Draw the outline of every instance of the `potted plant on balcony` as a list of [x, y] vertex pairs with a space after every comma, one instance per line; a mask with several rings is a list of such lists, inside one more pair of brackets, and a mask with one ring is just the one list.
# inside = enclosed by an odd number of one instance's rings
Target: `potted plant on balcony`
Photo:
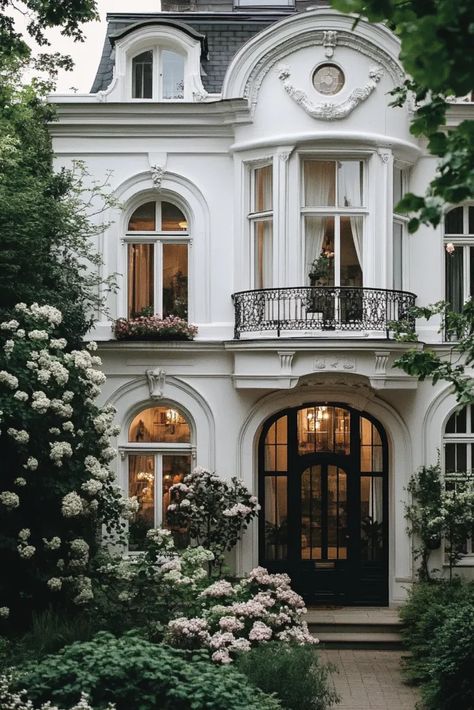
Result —
[[126, 340], [131, 341], [135, 340], [146, 341], [192, 340], [197, 333], [197, 327], [189, 323], [184, 319], [174, 315], [169, 315], [163, 318], [153, 314], [148, 307], [137, 313], [133, 313], [130, 319], [120, 318], [115, 321], [113, 328], [114, 333], [117, 340]]
[[[311, 263], [308, 275], [311, 287], [320, 287], [329, 286], [329, 282], [333, 273], [334, 263], [334, 252], [324, 246], [319, 256]], [[323, 291], [315, 292], [314, 291], [310, 294], [308, 306], [308, 311], [321, 313], [323, 321], [332, 321], [334, 314], [333, 306], [334, 302], [334, 295]]]

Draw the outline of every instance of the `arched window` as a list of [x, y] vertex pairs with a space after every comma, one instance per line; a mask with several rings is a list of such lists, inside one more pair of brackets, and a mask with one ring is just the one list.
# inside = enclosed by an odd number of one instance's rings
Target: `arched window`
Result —
[[175, 50], [156, 46], [133, 57], [132, 62], [132, 99], [147, 99], [176, 101], [183, 100], [185, 96], [184, 90], [185, 84], [185, 55]]
[[169, 490], [172, 485], [181, 482], [191, 468], [191, 427], [185, 415], [174, 405], [169, 404], [145, 409], [135, 416], [130, 425], [127, 450], [128, 458], [128, 492], [130, 496], [137, 496], [139, 509], [134, 519], [130, 523], [130, 550], [140, 550], [148, 530], [154, 527], [167, 526], [167, 510], [169, 503]]
[[470, 298], [474, 296], [474, 205], [463, 205], [451, 209], [445, 216], [444, 238], [446, 255], [446, 288], [445, 297], [454, 311], [460, 312], [464, 303]]
[[186, 319], [188, 315], [188, 256], [189, 236], [187, 219], [180, 209], [172, 203], [163, 201], [149, 201], [139, 206], [130, 217], [126, 234], [127, 256], [128, 317], [134, 317], [140, 314], [158, 314], [164, 317], [174, 315]]
[[[468, 405], [463, 408], [454, 412], [447, 421], [443, 438], [444, 462], [444, 470], [446, 486], [451, 489], [456, 488], [456, 483], [465, 479], [466, 475], [474, 475], [474, 405]], [[473, 534], [466, 542], [463, 550], [464, 554], [474, 556], [474, 529]]]

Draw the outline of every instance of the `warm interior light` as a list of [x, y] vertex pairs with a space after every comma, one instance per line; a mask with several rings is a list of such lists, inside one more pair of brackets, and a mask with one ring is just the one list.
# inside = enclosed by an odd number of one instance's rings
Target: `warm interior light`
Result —
[[166, 422], [166, 424], [173, 425], [177, 424], [179, 419], [179, 415], [177, 411], [172, 409], [168, 409], [165, 414]]
[[188, 228], [188, 224], [186, 220], [185, 220], [178, 222], [178, 224], [179, 228], [185, 230]]

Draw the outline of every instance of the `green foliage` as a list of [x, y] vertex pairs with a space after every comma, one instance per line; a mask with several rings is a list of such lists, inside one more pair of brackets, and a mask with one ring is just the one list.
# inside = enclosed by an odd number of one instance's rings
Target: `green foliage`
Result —
[[474, 686], [472, 670], [474, 658], [474, 583], [464, 583], [458, 578], [451, 583], [441, 582], [418, 583], [413, 586], [407, 602], [399, 612], [404, 625], [402, 631], [405, 645], [410, 654], [405, 657], [405, 674], [408, 680], [421, 685], [422, 695], [426, 707], [430, 710], [470, 710], [474, 705]]
[[472, 78], [474, 74], [474, 54], [472, 50], [474, 35], [471, 0], [460, 0], [454, 3], [450, 0], [409, 0], [402, 2], [391, 0], [333, 0], [334, 7], [342, 11], [365, 17], [371, 22], [386, 22], [398, 37], [401, 43], [400, 57], [407, 75], [412, 78], [393, 91], [395, 107], [402, 105], [410, 94], [415, 98], [417, 109], [410, 129], [414, 135], [427, 137], [429, 151], [439, 159], [438, 173], [430, 185], [424, 197], [407, 194], [396, 209], [414, 215], [409, 223], [409, 232], [415, 232], [421, 223], [436, 225], [440, 222], [444, 203], [455, 204], [474, 196], [474, 174], [472, 167], [474, 160], [474, 121], [465, 121], [448, 131], [444, 131], [449, 103], [446, 97], [455, 96], [462, 97], [472, 90]]
[[251, 683], [265, 692], [275, 694], [282, 704], [283, 708], [290, 710], [323, 710], [338, 702], [339, 698], [333, 687], [330, 677], [330, 668], [320, 662], [316, 651], [310, 646], [289, 645], [276, 642], [271, 642], [262, 646], [256, 647], [249, 652], [240, 656], [237, 661], [237, 666], [240, 671], [245, 674]]
[[88, 642], [75, 643], [56, 654], [28, 666], [21, 672], [16, 682], [17, 688], [25, 688], [30, 699], [37, 703], [50, 700], [67, 707], [79, 699], [81, 692], [88, 693], [92, 705], [101, 710], [110, 702], [116, 703], [117, 710], [157, 710], [274, 710], [281, 707], [278, 701], [249, 685], [245, 677], [232, 668], [214, 666], [205, 652], [190, 653], [151, 643], [132, 632], [118, 639], [109, 633], [101, 632]]
[[54, 108], [45, 102], [45, 94], [52, 86], [48, 83], [43, 85], [35, 81], [29, 85], [21, 85], [21, 63], [11, 63], [0, 76], [0, 317], [8, 318], [15, 303], [46, 303], [57, 307], [63, 312], [62, 334], [76, 347], [97, 316], [104, 303], [103, 292], [114, 287], [114, 278], [103, 283], [99, 274], [101, 259], [93, 246], [93, 240], [104, 230], [104, 225], [93, 225], [92, 220], [114, 203], [107, 193], [107, 176], [103, 183], [91, 182], [83, 165], [78, 163], [70, 170], [53, 171], [52, 163], [53, 157], [48, 125], [54, 118]]

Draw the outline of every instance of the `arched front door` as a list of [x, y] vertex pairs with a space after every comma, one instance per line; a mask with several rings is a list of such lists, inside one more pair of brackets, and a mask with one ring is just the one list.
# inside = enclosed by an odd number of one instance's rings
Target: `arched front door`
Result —
[[261, 506], [259, 545], [260, 563], [275, 572], [287, 572], [292, 579], [293, 585], [308, 601], [351, 604], [388, 604], [388, 489], [386, 437], [382, 427], [370, 417], [344, 405], [311, 403], [303, 406], [282, 411], [266, 422], [261, 436], [259, 450], [259, 493]]

